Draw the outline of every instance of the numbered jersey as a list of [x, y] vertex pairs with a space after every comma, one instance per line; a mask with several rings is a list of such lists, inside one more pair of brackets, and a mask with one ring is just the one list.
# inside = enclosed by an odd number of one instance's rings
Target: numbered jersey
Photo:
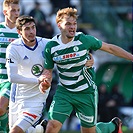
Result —
[[3, 23], [0, 23], [0, 83], [6, 80], [7, 78], [7, 73], [5, 65], [6, 61], [5, 56], [6, 58], [6, 49], [9, 44], [10, 43], [14, 40], [19, 37], [18, 32], [17, 34], [16, 28], [11, 29], [5, 25], [5, 22], [1, 22]]

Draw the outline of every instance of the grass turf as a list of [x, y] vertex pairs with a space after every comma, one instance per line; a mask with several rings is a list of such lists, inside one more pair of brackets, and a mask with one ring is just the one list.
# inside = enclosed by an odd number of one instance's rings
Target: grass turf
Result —
[[[62, 131], [59, 133], [81, 133], [78, 131]], [[130, 130], [126, 130], [128, 131], [123, 131], [123, 133], [133, 133], [133, 129], [132, 131]]]

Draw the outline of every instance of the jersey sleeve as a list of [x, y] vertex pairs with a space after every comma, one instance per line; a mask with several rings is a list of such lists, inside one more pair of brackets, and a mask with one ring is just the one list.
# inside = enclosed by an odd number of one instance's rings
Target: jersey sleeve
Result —
[[25, 77], [22, 75], [18, 74], [18, 70], [19, 56], [15, 48], [14, 50], [14, 47], [12, 47], [9, 45], [6, 50], [6, 69], [7, 67], [8, 80], [12, 83], [26, 84], [30, 84], [31, 83], [36, 84], [38, 83], [38, 79], [36, 78], [29, 78]]
[[51, 52], [51, 47], [50, 47], [52, 42], [48, 42], [46, 46], [44, 51], [44, 55], [45, 59], [44, 68], [49, 69], [53, 69], [54, 68], [54, 64]]
[[89, 50], [94, 50], [95, 51], [101, 48], [102, 46], [102, 41], [98, 39], [95, 37], [89, 35], [85, 35], [83, 33], [82, 37], [82, 40], [85, 45], [85, 47]]

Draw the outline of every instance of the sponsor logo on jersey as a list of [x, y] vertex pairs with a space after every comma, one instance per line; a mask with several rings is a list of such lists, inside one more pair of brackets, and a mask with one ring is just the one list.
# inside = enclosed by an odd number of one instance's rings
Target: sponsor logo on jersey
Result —
[[68, 59], [71, 59], [79, 57], [79, 54], [75, 53], [68, 53], [70, 54], [66, 54], [54, 57], [53, 60], [56, 61], [60, 61]]
[[15, 63], [10, 59], [12, 58], [8, 58], [5, 60], [9, 63]]
[[17, 38], [10, 38], [0, 37], [0, 42], [11, 42], [15, 40]]
[[43, 70], [43, 66], [39, 64], [36, 64], [32, 67], [31, 71], [33, 75], [38, 76], [42, 74]]

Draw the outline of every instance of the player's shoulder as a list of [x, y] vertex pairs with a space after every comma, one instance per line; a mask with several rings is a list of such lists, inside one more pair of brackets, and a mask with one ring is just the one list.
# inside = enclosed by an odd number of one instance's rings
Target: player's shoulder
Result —
[[44, 45], [50, 47], [52, 45], [49, 45], [57, 40], [53, 39], [54, 37], [51, 39], [39, 37], [37, 37], [38, 44], [39, 43], [43, 44], [44, 47]]
[[91, 35], [87, 34], [85, 34], [82, 32], [76, 32], [75, 36], [75, 40], [87, 40], [85, 39], [90, 40], [95, 38], [95, 37]]
[[47, 47], [53, 47], [59, 45], [60, 45], [59, 38], [60, 34], [57, 34], [59, 35], [55, 35], [47, 44]]
[[22, 43], [20, 38], [19, 38], [15, 40], [10, 43], [7, 47], [6, 51], [11, 53], [16, 51], [17, 52], [22, 49]]
[[46, 45], [51, 39], [45, 38], [40, 37], [36, 36], [36, 39], [39, 46], [42, 45], [42, 47], [45, 47]]
[[5, 22], [0, 22], [0, 27], [5, 28]]
[[50, 43], [59, 43], [59, 38], [61, 35], [62, 34], [58, 34], [54, 36], [49, 42]]
[[87, 35], [82, 32], [76, 32], [75, 34], [75, 38], [78, 38], [76, 39], [87, 37], [85, 36]]
[[[16, 27], [12, 28], [10, 28], [4, 23], [6, 22], [1, 22], [0, 25], [0, 32], [6, 33], [6, 35], [3, 34], [3, 36], [5, 36], [13, 38], [18, 38], [18, 33]], [[9, 35], [8, 36], [8, 34], [9, 34]], [[12, 35], [11, 36], [11, 34], [12, 34]]]
[[3, 29], [6, 29], [5, 22], [0, 22], [0, 31], [3, 31]]
[[9, 44], [8, 46], [11, 47], [16, 47], [24, 45], [22, 43], [22, 42], [21, 38], [18, 38], [16, 39]]
[[36, 36], [37, 41], [38, 43], [41, 42], [46, 43], [50, 41], [52, 39], [44, 38]]

